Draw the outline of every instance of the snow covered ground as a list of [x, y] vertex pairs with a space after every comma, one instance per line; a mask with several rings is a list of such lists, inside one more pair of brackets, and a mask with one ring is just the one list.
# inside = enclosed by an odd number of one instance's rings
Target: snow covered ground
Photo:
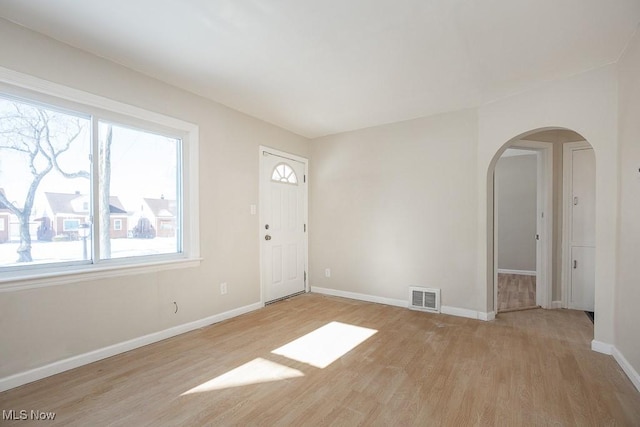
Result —
[[[120, 258], [145, 255], [172, 253], [176, 252], [176, 238], [162, 238], [158, 237], [153, 239], [115, 239], [111, 240], [112, 251], [111, 258]], [[83, 260], [83, 240], [73, 241], [45, 242], [36, 241], [32, 242], [32, 257], [35, 263], [45, 263]], [[26, 265], [16, 263], [18, 256], [16, 251], [19, 245], [17, 242], [0, 244], [0, 266], [21, 265]], [[90, 258], [91, 246], [91, 240], [87, 239], [87, 250]]]

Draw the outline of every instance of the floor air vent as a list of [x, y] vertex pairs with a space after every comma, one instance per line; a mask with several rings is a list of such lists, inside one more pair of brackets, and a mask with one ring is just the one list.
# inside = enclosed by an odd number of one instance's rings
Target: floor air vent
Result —
[[440, 289], [434, 289], [418, 287], [410, 287], [410, 302], [409, 307], [410, 309], [440, 313]]

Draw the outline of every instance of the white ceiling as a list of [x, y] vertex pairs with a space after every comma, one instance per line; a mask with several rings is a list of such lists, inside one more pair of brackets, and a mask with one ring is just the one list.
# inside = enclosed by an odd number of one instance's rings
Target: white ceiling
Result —
[[0, 0], [0, 16], [16, 23], [308, 137], [319, 136], [480, 105], [530, 88], [545, 82], [616, 62], [640, 22], [640, 0], [217, 0]]

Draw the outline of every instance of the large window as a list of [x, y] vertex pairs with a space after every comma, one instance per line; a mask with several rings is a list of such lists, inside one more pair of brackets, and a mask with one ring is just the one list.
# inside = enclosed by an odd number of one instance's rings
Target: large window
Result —
[[161, 116], [149, 113], [154, 120], [148, 121], [116, 111], [111, 112], [63, 99], [56, 103], [56, 98], [19, 96], [0, 92], [0, 217], [5, 225], [0, 243], [0, 271], [6, 277], [63, 273], [72, 265], [80, 272], [102, 267], [159, 263], [197, 256], [197, 248], [191, 240], [196, 232], [197, 220], [186, 201], [196, 193], [188, 191], [189, 177], [183, 174], [186, 151], [191, 148], [191, 155], [186, 161], [197, 159], [193, 154], [197, 143], [187, 129], [175, 129], [162, 123]]

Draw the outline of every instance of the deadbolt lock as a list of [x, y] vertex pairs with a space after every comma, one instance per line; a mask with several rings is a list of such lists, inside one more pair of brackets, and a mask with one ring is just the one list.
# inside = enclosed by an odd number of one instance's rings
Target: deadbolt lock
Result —
[[270, 229], [269, 228], [269, 224], [266, 224], [265, 227], [266, 230]]

